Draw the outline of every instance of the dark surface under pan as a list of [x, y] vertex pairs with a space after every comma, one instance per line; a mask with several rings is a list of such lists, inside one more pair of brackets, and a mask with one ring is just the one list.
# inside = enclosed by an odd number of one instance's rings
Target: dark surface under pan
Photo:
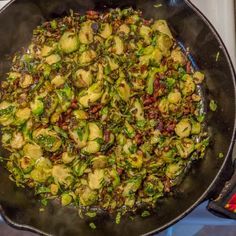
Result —
[[[68, 14], [70, 9], [83, 13], [87, 10], [104, 10], [118, 7], [122, 8], [131, 6], [135, 9], [143, 10], [144, 17], [157, 19], [158, 18], [166, 19], [175, 35], [185, 46], [189, 48], [198, 66], [206, 74], [205, 99], [207, 104], [210, 99], [216, 99], [219, 108], [215, 113], [211, 112], [207, 113], [207, 122], [212, 139], [212, 143], [207, 152], [205, 159], [195, 163], [182, 183], [176, 190], [173, 196], [170, 196], [159, 201], [156, 208], [156, 214], [147, 218], [135, 217], [133, 221], [124, 217], [118, 226], [110, 217], [105, 215], [93, 220], [98, 227], [94, 233], [88, 226], [88, 220], [79, 218], [75, 209], [67, 207], [63, 208], [55, 204], [49, 204], [44, 212], [39, 212], [40, 205], [35, 199], [30, 191], [17, 188], [8, 178], [8, 172], [0, 167], [0, 201], [2, 215], [9, 223], [17, 227], [31, 230], [36, 232], [57, 235], [113, 235], [138, 235], [161, 230], [183, 217], [203, 200], [210, 197], [210, 190], [221, 184], [217, 180], [221, 171], [225, 171], [222, 176], [227, 176], [231, 170], [225, 164], [231, 165], [230, 149], [232, 145], [235, 127], [235, 79], [232, 64], [224, 46], [218, 35], [210, 24], [190, 3], [182, 1], [159, 1], [141, 0], [137, 1], [125, 0], [114, 1], [110, 0], [105, 1], [93, 0], [66, 0], [62, 1], [56, 0], [17, 0], [0, 13], [0, 78], [4, 78], [10, 65], [5, 55], [11, 55], [22, 47], [28, 44], [32, 35], [32, 30], [43, 21]], [[225, 158], [221, 159], [217, 158], [219, 152], [225, 153]], [[154, 3], [162, 3], [162, 7], [154, 8]], [[218, 52], [220, 56], [218, 61], [215, 60]], [[1, 150], [0, 155], [6, 155]]]

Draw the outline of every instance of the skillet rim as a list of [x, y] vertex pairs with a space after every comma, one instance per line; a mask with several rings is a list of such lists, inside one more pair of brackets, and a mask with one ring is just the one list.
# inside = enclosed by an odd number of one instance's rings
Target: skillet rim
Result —
[[[229, 147], [226, 156], [217, 173], [211, 183], [194, 204], [193, 204], [186, 210], [177, 217], [160, 227], [142, 235], [151, 235], [164, 230], [170, 226], [178, 222], [196, 208], [199, 204], [205, 200], [207, 200], [207, 196], [210, 191], [217, 182], [225, 167], [227, 162], [229, 162], [231, 158], [231, 153], [233, 146], [235, 142], [236, 124], [236, 103], [234, 100], [235, 112], [234, 116], [235, 118], [233, 131]], [[227, 49], [222, 39], [219, 34], [215, 28], [206, 16], [189, 0], [180, 0], [185, 4], [194, 11], [194, 13], [200, 17], [204, 22], [207, 26], [209, 30], [213, 33], [216, 39], [222, 48], [221, 48], [226, 57], [227, 64], [229, 65], [233, 83], [234, 85], [234, 95], [236, 99], [236, 76], [235, 69]], [[32, 226], [23, 224], [19, 224], [16, 222], [11, 220], [5, 213], [0, 202], [0, 214], [5, 222], [9, 225], [17, 229], [22, 230], [26, 230], [31, 232], [40, 234], [41, 235], [50, 236], [53, 234], [49, 234]], [[0, 10], [0, 14], [9, 6], [17, 0], [11, 0]]]

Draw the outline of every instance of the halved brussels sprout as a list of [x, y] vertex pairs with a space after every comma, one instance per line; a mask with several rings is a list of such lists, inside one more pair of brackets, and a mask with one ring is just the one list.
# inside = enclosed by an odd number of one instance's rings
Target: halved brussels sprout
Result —
[[65, 78], [64, 77], [60, 75], [56, 75], [51, 81], [51, 85], [52, 83], [56, 88], [61, 86], [64, 85], [65, 81]]
[[112, 169], [110, 170], [109, 171], [109, 175], [112, 177], [113, 181], [112, 179], [112, 184], [113, 188], [116, 188], [120, 183], [120, 178], [118, 173], [116, 169]]
[[129, 124], [128, 121], [125, 121], [125, 131], [129, 138], [133, 138], [135, 135], [135, 131], [132, 125]]
[[14, 104], [12, 104], [6, 101], [4, 101], [0, 103], [0, 124], [4, 126], [10, 125], [10, 124], [14, 122], [14, 117], [15, 109], [16, 109]]
[[174, 104], [178, 103], [181, 99], [181, 93], [177, 91], [173, 92], [170, 92], [168, 95], [168, 100], [169, 102]]
[[24, 144], [25, 143], [24, 138], [21, 132], [15, 132], [12, 137], [12, 139], [10, 143], [11, 147], [11, 148], [16, 149], [21, 149]]
[[112, 45], [109, 50], [110, 51], [113, 53], [118, 54], [116, 55], [120, 55], [124, 53], [124, 44], [122, 40], [119, 36], [112, 36], [112, 37], [108, 39], [108, 40], [112, 42], [111, 45], [112, 43]]
[[143, 157], [142, 153], [137, 153], [130, 155], [128, 158], [128, 163], [132, 166], [130, 167], [139, 169], [142, 167], [143, 163]]
[[152, 28], [154, 31], [158, 31], [170, 37], [170, 38], [174, 38], [173, 37], [166, 21], [164, 20], [157, 20], [157, 22], [156, 20], [152, 26]]
[[186, 74], [187, 75], [184, 75], [180, 84], [181, 92], [182, 90], [183, 95], [187, 96], [192, 94], [195, 90], [196, 86], [194, 82], [193, 83], [193, 79], [190, 75]]
[[119, 27], [118, 32], [121, 32], [125, 34], [126, 35], [128, 35], [130, 32], [130, 27], [128, 25], [124, 24], [123, 24]]
[[47, 159], [43, 157], [39, 158], [41, 159], [38, 159], [33, 170], [31, 171], [30, 175], [33, 180], [37, 182], [44, 183], [51, 175], [52, 169], [52, 165], [49, 159]]
[[56, 90], [56, 93], [58, 97], [59, 101], [60, 104], [63, 111], [65, 111], [70, 107], [71, 103], [71, 101], [74, 97], [74, 93], [72, 89], [66, 84], [65, 83], [64, 88]]
[[200, 123], [195, 121], [191, 121], [192, 126], [191, 133], [191, 134], [195, 134], [196, 135], [200, 133], [201, 131], [201, 124]]
[[166, 169], [165, 173], [167, 177], [171, 179], [175, 179], [177, 176], [181, 174], [184, 168], [184, 166], [182, 162], [180, 161], [181, 162], [169, 164]]
[[74, 180], [74, 178], [71, 172], [71, 169], [62, 164], [58, 165], [54, 165], [52, 169], [52, 176], [54, 179], [55, 183], [64, 186], [66, 188], [70, 187]]
[[59, 188], [57, 184], [51, 184], [50, 186], [50, 190], [51, 194], [55, 196], [56, 195], [58, 194]]
[[186, 58], [182, 51], [179, 49], [176, 49], [172, 50], [171, 54], [171, 58], [174, 62], [175, 63], [176, 63], [182, 66], [186, 63]]
[[24, 173], [29, 173], [33, 168], [35, 162], [34, 161], [34, 160], [29, 157], [25, 156], [21, 158], [19, 162], [20, 162], [20, 166]]
[[85, 123], [81, 123], [79, 127], [72, 130], [69, 130], [70, 137], [75, 141], [79, 148], [82, 148], [86, 146], [88, 138], [89, 132], [88, 125]]
[[99, 128], [99, 126], [95, 123], [89, 122], [91, 123], [88, 123], [89, 132], [89, 136], [88, 140], [96, 140], [97, 138], [101, 138], [103, 137], [103, 133], [101, 128]]
[[86, 145], [86, 146], [81, 149], [82, 153], [87, 154], [93, 154], [97, 153], [100, 149], [100, 144], [96, 141], [88, 141]]
[[44, 45], [41, 50], [41, 55], [42, 57], [46, 57], [53, 53], [55, 50], [57, 46], [57, 44], [55, 43], [51, 46]]
[[25, 76], [21, 78], [19, 84], [22, 88], [26, 88], [30, 86], [32, 83], [33, 85], [33, 77], [31, 75], [27, 74], [25, 75], [23, 75]]
[[101, 32], [100, 33], [101, 37], [105, 38], [105, 39], [111, 36], [112, 32], [112, 26], [110, 24], [106, 23], [105, 23], [101, 25]]
[[141, 25], [140, 30], [140, 32], [139, 32], [142, 37], [144, 38], [145, 42], [149, 44], [151, 41], [151, 36], [150, 38], [152, 31], [152, 30], [149, 26], [143, 25]]
[[92, 78], [92, 73], [89, 71], [87, 71], [83, 69], [80, 69], [76, 71], [75, 74], [74, 82], [75, 86], [79, 88], [88, 87], [92, 84], [93, 76]]
[[193, 75], [194, 82], [197, 84], [198, 84], [202, 83], [205, 77], [204, 74], [198, 71], [196, 71]]
[[167, 115], [169, 111], [169, 103], [168, 99], [164, 97], [165, 98], [162, 98], [158, 106], [158, 108], [163, 115]]
[[93, 50], [89, 49], [91, 50], [84, 51], [80, 56], [78, 60], [79, 63], [83, 65], [85, 65], [91, 62], [97, 57], [97, 53]]
[[192, 140], [188, 138], [183, 138], [182, 140], [176, 141], [176, 147], [180, 156], [183, 158], [185, 158], [189, 157], [190, 154], [194, 151], [195, 147], [193, 140]]
[[102, 88], [102, 84], [99, 82], [98, 82], [89, 87], [87, 91], [84, 91], [79, 94], [79, 98], [78, 99], [80, 104], [84, 107], [89, 107], [89, 105], [94, 103], [95, 102], [100, 99], [103, 93]]
[[70, 204], [71, 203], [73, 199], [71, 195], [69, 193], [65, 193], [61, 195], [61, 202], [62, 206], [66, 206]]
[[128, 102], [129, 99], [131, 94], [129, 93], [131, 93], [129, 84], [127, 82], [124, 78], [119, 78], [117, 81], [116, 85], [117, 89], [117, 91], [122, 100], [125, 100], [123, 101]]
[[73, 166], [73, 173], [75, 173], [75, 175], [79, 177], [83, 175], [85, 170], [87, 169], [88, 165], [88, 163], [84, 161], [78, 161], [80, 162], [76, 162]]
[[62, 155], [62, 159], [63, 163], [67, 164], [72, 162], [76, 157], [76, 156], [67, 152], [63, 152]]
[[157, 44], [158, 48], [162, 51], [163, 55], [168, 56], [169, 56], [170, 52], [170, 48], [171, 48], [173, 44], [173, 40], [168, 36], [164, 34], [162, 34], [158, 36], [157, 40]]
[[139, 188], [142, 182], [142, 178], [140, 177], [134, 177], [136, 178], [132, 178], [128, 180], [124, 187], [122, 195], [125, 197], [127, 197], [135, 193]]
[[33, 102], [30, 103], [30, 106], [33, 114], [39, 116], [44, 112], [44, 107], [43, 98], [39, 96], [36, 96]]
[[91, 26], [92, 26], [92, 22], [91, 21], [87, 21], [83, 23], [79, 32], [79, 41], [83, 44], [89, 44], [93, 42], [93, 30]]
[[31, 109], [27, 107], [26, 108], [18, 109], [16, 113], [15, 112], [16, 118], [15, 124], [19, 125], [25, 123], [30, 117], [31, 113]]
[[134, 147], [134, 146], [133, 142], [129, 139], [127, 139], [127, 140], [123, 147], [123, 151], [128, 155], [132, 154], [132, 147]]
[[95, 169], [93, 173], [89, 173], [88, 176], [88, 184], [91, 189], [94, 190], [102, 188], [104, 179], [105, 177], [105, 171], [102, 169]]
[[144, 112], [143, 107], [141, 103], [137, 98], [134, 102], [133, 109], [134, 107], [134, 111], [133, 112], [137, 121], [144, 120]]
[[52, 55], [46, 57], [45, 60], [49, 65], [52, 65], [60, 61], [61, 61], [61, 59], [60, 55], [56, 54], [52, 54]]
[[74, 110], [73, 113], [76, 118], [80, 120], [85, 120], [89, 118], [89, 116], [87, 112], [83, 110]]
[[37, 160], [43, 156], [43, 152], [40, 146], [34, 143], [28, 143], [24, 145], [23, 150], [24, 156], [28, 157], [36, 161]]
[[76, 33], [68, 31], [66, 31], [61, 37], [59, 41], [59, 47], [63, 52], [67, 53], [71, 53], [77, 50], [79, 47], [78, 37], [77, 37]]
[[56, 132], [47, 128], [40, 128], [35, 130], [34, 129], [33, 136], [34, 141], [44, 149], [47, 151], [51, 152], [55, 152], [56, 151], [61, 147], [62, 143], [61, 139], [59, 137]]
[[85, 186], [83, 186], [79, 192], [79, 200], [83, 207], [84, 206], [89, 206], [95, 203], [96, 203], [96, 202], [98, 198], [98, 194], [95, 190], [91, 190], [89, 187]]
[[191, 131], [191, 125], [188, 119], [183, 119], [178, 123], [177, 124], [175, 128], [175, 133], [181, 138], [188, 137], [190, 135]]
[[93, 167], [93, 168], [97, 169], [101, 168], [105, 168], [107, 166], [108, 162], [108, 157], [103, 155], [98, 155], [100, 156], [95, 157], [91, 160]]
[[119, 68], [119, 65], [117, 61], [115, 61], [117, 60], [111, 57], [107, 57], [107, 58], [109, 65], [111, 71], [113, 71]]
[[144, 193], [149, 196], [153, 196], [159, 193], [162, 193], [164, 189], [164, 186], [160, 179], [153, 175], [149, 175], [144, 183]]

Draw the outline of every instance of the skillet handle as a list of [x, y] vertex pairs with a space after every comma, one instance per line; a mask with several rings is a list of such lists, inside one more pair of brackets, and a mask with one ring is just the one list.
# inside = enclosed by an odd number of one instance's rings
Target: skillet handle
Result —
[[217, 216], [225, 218], [234, 219], [236, 220], [236, 162], [235, 160], [234, 171], [234, 172], [230, 180], [227, 181], [224, 186], [217, 198], [214, 199], [209, 201], [207, 208], [211, 213]]

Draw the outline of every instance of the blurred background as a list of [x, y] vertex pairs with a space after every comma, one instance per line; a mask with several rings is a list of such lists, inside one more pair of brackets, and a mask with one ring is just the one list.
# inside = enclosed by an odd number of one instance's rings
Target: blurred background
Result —
[[[161, 233], [157, 234], [157, 236], [236, 236], [236, 221], [225, 219], [220, 218], [216, 217], [209, 213], [206, 209], [207, 202], [204, 202], [190, 214], [179, 222]], [[236, 26], [236, 0], [191, 0], [192, 3], [196, 5], [215, 27], [222, 38], [227, 48], [235, 67], [236, 67], [236, 42], [235, 38]], [[10, 227], [0, 218], [0, 236], [34, 236], [35, 234], [29, 232], [19, 231], [14, 229]], [[6, 5], [10, 1], [0, 0], [0, 9]], [[234, 150], [233, 157], [236, 157], [236, 150]]]

